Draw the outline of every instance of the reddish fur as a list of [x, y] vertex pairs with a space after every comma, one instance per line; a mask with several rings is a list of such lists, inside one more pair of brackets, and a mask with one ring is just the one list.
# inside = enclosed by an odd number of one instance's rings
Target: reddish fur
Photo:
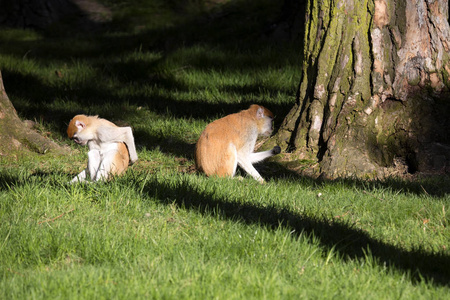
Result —
[[[258, 134], [265, 134], [263, 127], [267, 121], [267, 117], [273, 118], [273, 114], [267, 109], [261, 106], [255, 105], [251, 105], [249, 109], [223, 117], [209, 124], [202, 133], [196, 145], [195, 161], [198, 170], [204, 172], [207, 176], [215, 175], [220, 177], [233, 176], [236, 164], [236, 149], [238, 150], [248, 146], [250, 140], [255, 139]], [[263, 108], [265, 117], [257, 119], [257, 112], [259, 108]]]

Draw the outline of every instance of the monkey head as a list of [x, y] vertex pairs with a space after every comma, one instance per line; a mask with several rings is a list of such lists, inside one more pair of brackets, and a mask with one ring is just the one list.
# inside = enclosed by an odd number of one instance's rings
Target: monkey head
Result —
[[270, 136], [273, 130], [273, 118], [274, 116], [272, 112], [266, 108], [262, 106], [257, 105], [253, 104], [255, 105], [251, 105], [249, 109], [256, 118], [256, 122], [258, 130], [258, 134], [261, 135], [266, 136], [266, 137]]
[[70, 122], [67, 129], [67, 136], [71, 139], [76, 143], [80, 145], [85, 145], [91, 140], [95, 138], [95, 129], [93, 132], [89, 126], [92, 120], [89, 118], [93, 118], [85, 115], [76, 115]]

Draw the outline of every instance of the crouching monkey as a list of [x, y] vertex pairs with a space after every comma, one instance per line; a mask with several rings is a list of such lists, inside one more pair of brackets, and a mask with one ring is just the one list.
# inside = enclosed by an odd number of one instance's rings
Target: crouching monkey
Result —
[[258, 135], [269, 137], [273, 129], [272, 124], [273, 114], [266, 108], [254, 104], [248, 109], [225, 117], [217, 120], [209, 124], [202, 133], [196, 145], [195, 160], [197, 169], [209, 176], [215, 175], [221, 177], [230, 176], [234, 176], [238, 165], [256, 180], [264, 184], [264, 180], [254, 167], [253, 164], [281, 152], [281, 148], [277, 145], [271, 150], [254, 153], [254, 149]]
[[119, 127], [107, 120], [96, 116], [76, 115], [70, 122], [67, 129], [68, 137], [78, 144], [83, 145], [87, 144], [89, 148], [87, 168], [71, 180], [71, 183], [78, 182], [83, 182], [87, 180], [96, 181], [106, 180], [112, 175], [119, 175], [126, 171], [129, 165], [133, 164], [138, 159], [131, 127]]

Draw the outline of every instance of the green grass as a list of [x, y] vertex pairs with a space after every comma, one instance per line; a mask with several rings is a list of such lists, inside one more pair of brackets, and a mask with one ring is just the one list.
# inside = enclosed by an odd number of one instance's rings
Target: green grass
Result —
[[2, 187], [0, 216], [2, 223], [0, 257], [2, 265], [1, 297], [6, 299], [21, 298], [90, 298], [94, 297], [115, 298], [137, 297], [174, 298], [274, 298], [278, 297], [341, 298], [445, 298], [448, 293], [448, 230], [449, 217], [445, 210], [449, 197], [435, 197], [404, 190], [400, 183], [389, 185], [340, 182], [320, 184], [306, 178], [273, 179], [267, 185], [260, 185], [250, 178], [239, 180], [217, 179], [177, 172], [170, 165], [153, 173], [130, 171], [123, 177], [106, 184], [84, 185], [66, 185], [69, 175], [44, 172], [37, 173], [18, 168], [8, 174], [7, 185]]
[[[104, 1], [112, 9], [113, 21], [92, 32], [78, 31], [64, 23], [41, 32], [4, 28], [0, 30], [0, 65], [7, 93], [22, 118], [38, 120], [38, 129], [61, 144], [70, 145], [73, 154], [60, 157], [51, 154], [24, 156], [8, 159], [0, 157], [0, 299], [124, 299], [153, 298], [176, 299], [331, 299], [443, 299], [448, 297], [450, 277], [450, 195], [450, 177], [420, 177], [413, 181], [392, 179], [380, 183], [355, 180], [321, 181], [297, 175], [276, 162], [265, 162], [257, 166], [268, 182], [263, 186], [241, 172], [242, 179], [207, 178], [193, 171], [193, 147], [202, 130], [211, 120], [248, 107], [252, 103], [264, 104], [276, 114], [276, 128], [292, 106], [299, 77], [301, 45], [295, 42], [274, 41], [262, 33], [276, 18], [281, 1], [231, 1], [214, 9], [200, 1]], [[65, 136], [67, 122], [77, 113], [98, 114], [119, 124], [133, 126], [140, 160], [123, 176], [106, 183], [78, 185], [66, 183], [86, 165], [86, 149], [73, 145]]]

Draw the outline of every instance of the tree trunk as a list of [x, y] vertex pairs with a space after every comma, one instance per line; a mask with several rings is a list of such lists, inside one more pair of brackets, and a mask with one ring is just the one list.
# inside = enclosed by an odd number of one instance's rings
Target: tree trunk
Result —
[[450, 99], [449, 95], [450, 77], [450, 30], [448, 20], [448, 0], [321, 0], [310, 0], [307, 5], [302, 72], [296, 103], [285, 119], [276, 137], [277, 143], [297, 158], [318, 162], [317, 172], [332, 178], [340, 176], [352, 176], [374, 178], [381, 178], [389, 175], [407, 172], [450, 171]]
[[0, 157], [11, 156], [16, 156], [19, 152], [23, 153], [25, 151], [31, 151], [43, 154], [50, 150], [52, 150], [58, 153], [63, 153], [64, 150], [58, 145], [52, 141], [40, 135], [34, 131], [28, 128], [26, 124], [20, 120], [16, 112], [5, 91], [1, 73], [0, 71]]

